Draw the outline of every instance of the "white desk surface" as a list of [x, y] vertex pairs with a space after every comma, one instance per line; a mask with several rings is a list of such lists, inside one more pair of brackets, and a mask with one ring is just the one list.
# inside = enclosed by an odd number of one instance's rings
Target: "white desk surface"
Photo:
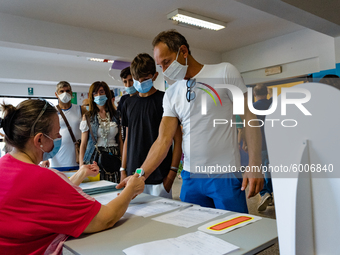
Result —
[[[152, 217], [145, 218], [139, 216], [135, 216], [119, 220], [113, 228], [98, 233], [90, 234], [84, 234], [77, 238], [69, 238], [63, 246], [75, 254], [87, 255], [100, 254], [102, 255], [107, 254], [124, 254], [122, 250], [131, 246], [142, 243], [169, 238], [174, 238], [184, 234], [197, 231], [198, 227], [204, 224], [204, 223], [188, 228], [180, 227], [151, 220]], [[231, 253], [231, 255], [246, 254], [254, 254], [276, 243], [277, 241], [277, 234], [276, 221], [272, 219], [262, 218], [261, 220], [224, 234], [223, 235], [213, 235], [241, 248]], [[160, 198], [145, 194], [141, 194], [131, 202], [131, 204], [160, 199]], [[229, 212], [212, 220], [226, 217], [233, 212]]]

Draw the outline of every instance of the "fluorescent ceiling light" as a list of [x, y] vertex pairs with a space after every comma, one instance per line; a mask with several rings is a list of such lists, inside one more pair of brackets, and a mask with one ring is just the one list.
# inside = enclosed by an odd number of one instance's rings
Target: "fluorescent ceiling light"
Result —
[[209, 18], [193, 13], [188, 12], [180, 9], [176, 9], [176, 10], [172, 12], [167, 15], [167, 18], [174, 21], [192, 26], [196, 26], [196, 27], [209, 29], [217, 31], [218, 30], [225, 28], [226, 24], [226, 23], [216, 20]]
[[97, 58], [87, 58], [87, 60], [92, 61], [98, 62], [111, 63], [111, 64], [114, 63], [114, 60], [105, 59]]

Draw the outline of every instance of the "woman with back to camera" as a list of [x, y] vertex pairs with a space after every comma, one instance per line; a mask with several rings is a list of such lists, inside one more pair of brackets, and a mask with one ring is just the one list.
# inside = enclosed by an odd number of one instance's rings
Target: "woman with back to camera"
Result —
[[[84, 115], [80, 125], [80, 129], [82, 132], [81, 143], [79, 157], [79, 165], [85, 164], [89, 164], [96, 160], [97, 153], [95, 147], [97, 141], [98, 150], [108, 152], [121, 158], [121, 154], [123, 145], [120, 129], [118, 112], [113, 107], [111, 100], [111, 93], [107, 84], [102, 81], [96, 81], [91, 86], [89, 90], [89, 111]], [[93, 139], [87, 123], [86, 118], [89, 120], [94, 137]], [[101, 171], [101, 179], [106, 179], [104, 171]]]
[[106, 205], [102, 205], [93, 198], [85, 194], [78, 186], [85, 177], [98, 175], [98, 167], [95, 163], [91, 165], [83, 165], [70, 180], [62, 173], [56, 170], [40, 167], [39, 162], [48, 159], [57, 153], [61, 142], [59, 120], [56, 109], [45, 100], [27, 100], [22, 102], [16, 107], [9, 105], [3, 104], [4, 118], [0, 118], [0, 126], [4, 129], [6, 142], [13, 146], [13, 150], [0, 159], [0, 253], [9, 255], [14, 254], [61, 254], [63, 242], [70, 236], [78, 237], [82, 233], [94, 233], [112, 227], [121, 217], [125, 212], [132, 198], [143, 191], [144, 183], [137, 173], [118, 197]]

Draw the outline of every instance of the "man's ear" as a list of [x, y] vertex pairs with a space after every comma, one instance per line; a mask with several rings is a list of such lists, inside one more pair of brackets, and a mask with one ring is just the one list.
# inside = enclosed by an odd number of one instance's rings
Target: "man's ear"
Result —
[[183, 57], [186, 58], [188, 57], [189, 53], [188, 49], [185, 45], [181, 45], [180, 48], [180, 52], [184, 53], [183, 54]]
[[154, 81], [157, 79], [159, 73], [157, 71], [154, 75], [153, 79], [151, 80]]
[[57, 92], [55, 92], [55, 95], [58, 99], [58, 95]]

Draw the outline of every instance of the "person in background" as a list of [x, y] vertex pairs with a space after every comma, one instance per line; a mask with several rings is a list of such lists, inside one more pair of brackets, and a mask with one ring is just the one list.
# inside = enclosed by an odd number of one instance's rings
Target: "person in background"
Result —
[[[135, 96], [130, 97], [126, 100], [122, 109], [122, 123], [126, 128], [126, 138], [124, 144], [121, 173], [121, 180], [125, 179], [127, 176], [131, 176], [136, 169], [141, 166], [145, 159], [151, 146], [157, 138], [160, 123], [162, 118], [163, 110], [162, 104], [164, 93], [156, 89], [153, 84], [157, 77], [156, 67], [154, 59], [149, 55], [145, 53], [136, 56], [132, 62], [130, 68], [134, 81], [134, 87], [140, 93]], [[171, 187], [176, 177], [178, 168], [182, 153], [181, 144], [182, 143], [180, 126], [178, 126], [177, 131], [174, 137], [174, 150], [170, 147], [165, 158], [161, 163], [148, 177], [145, 181], [146, 184], [144, 193], [156, 196], [160, 196], [172, 199]]]
[[[125, 91], [128, 93], [121, 97], [117, 108], [118, 112], [121, 113], [122, 109], [123, 106], [126, 99], [139, 93], [138, 92], [134, 87], [133, 84], [133, 79], [131, 74], [130, 67], [126, 67], [121, 71], [120, 76], [125, 88]], [[125, 141], [126, 133], [126, 127], [122, 126], [122, 137], [123, 141]]]
[[[261, 198], [260, 204], [258, 206], [258, 211], [262, 211], [266, 210], [267, 206], [273, 205], [273, 194], [272, 196], [273, 190], [271, 176], [270, 172], [266, 170], [265, 175], [264, 184], [263, 188], [260, 192]], [[257, 101], [253, 103], [254, 108], [258, 110], [268, 110], [272, 102], [272, 98], [267, 99], [268, 94], [268, 90], [266, 85], [262, 84], [257, 84], [254, 88], [254, 95]], [[268, 169], [269, 163], [268, 153], [267, 149], [264, 129], [264, 125], [260, 126], [262, 137], [262, 148], [261, 152], [262, 158], [262, 166], [266, 166]], [[257, 119], [262, 120], [265, 124], [265, 115], [257, 115]]]
[[[58, 112], [60, 127], [60, 133], [63, 138], [62, 143], [60, 149], [56, 155], [49, 161], [45, 161], [40, 165], [47, 167], [51, 167], [55, 169], [60, 171], [64, 171], [77, 170], [79, 166], [76, 160], [76, 153], [74, 143], [71, 136], [67, 126], [64, 120], [59, 111]], [[83, 115], [87, 111], [85, 107], [81, 106], [74, 105], [71, 103], [72, 95], [72, 89], [70, 84], [66, 81], [60, 81], [57, 85], [55, 95], [57, 97], [59, 106], [66, 118], [68, 122], [76, 140], [78, 141], [81, 137], [81, 133], [79, 129], [79, 125], [81, 121]]]
[[82, 106], [86, 108], [87, 111], [89, 111], [89, 98], [85, 98], [82, 102]]
[[4, 118], [0, 118], [0, 127], [4, 128], [6, 142], [13, 146], [13, 150], [0, 159], [0, 248], [0, 253], [8, 255], [25, 254], [62, 254], [63, 244], [69, 236], [77, 237], [83, 233], [94, 233], [112, 227], [124, 214], [132, 198], [142, 192], [144, 188], [144, 182], [137, 174], [130, 179], [126, 187], [119, 196], [106, 205], [102, 205], [93, 198], [84, 193], [78, 185], [88, 176], [97, 176], [99, 169], [96, 164], [84, 165], [69, 179], [62, 173], [56, 170], [37, 166], [41, 161], [53, 157], [59, 150], [62, 140], [59, 130], [59, 120], [56, 109], [44, 100], [30, 100], [22, 101], [17, 107], [5, 104], [1, 105], [5, 113]]
[[[121, 154], [123, 147], [123, 143], [121, 137], [119, 117], [117, 112], [113, 107], [111, 101], [111, 94], [108, 85], [102, 81], [96, 81], [91, 86], [89, 90], [89, 111], [84, 115], [79, 127], [82, 133], [81, 139], [79, 165], [80, 166], [91, 163], [95, 161], [96, 153], [95, 143], [92, 138], [86, 119], [87, 116], [90, 122], [91, 128], [99, 150], [108, 152], [121, 158]], [[105, 172], [101, 171], [101, 179], [104, 179]]]
[[330, 85], [340, 90], [340, 80], [338, 75], [332, 74], [327, 74], [329, 75], [325, 75], [322, 79], [320, 79], [319, 83], [322, 83]]
[[[214, 105], [213, 100], [208, 101], [210, 112], [204, 117], [201, 113], [201, 99], [204, 91], [196, 88], [201, 86], [197, 82], [211, 82], [210, 87], [216, 84], [231, 84], [236, 86], [244, 93], [245, 109], [244, 117], [247, 124], [250, 119], [255, 118], [247, 106], [247, 89], [240, 74], [234, 66], [229, 63], [222, 63], [214, 65], [204, 65], [197, 62], [191, 54], [187, 41], [180, 33], [172, 30], [162, 32], [156, 36], [152, 43], [156, 64], [161, 66], [165, 76], [172, 80], [178, 81], [166, 90], [163, 101], [163, 117], [160, 125], [158, 138], [151, 148], [146, 159], [141, 167], [144, 173], [144, 178], [148, 178], [152, 172], [156, 169], [166, 156], [176, 133], [179, 125], [183, 124], [183, 138], [184, 166], [181, 175], [183, 179], [180, 198], [183, 201], [203, 206], [240, 212], [248, 212], [245, 195], [245, 190], [249, 182], [249, 189], [248, 198], [255, 195], [263, 188], [263, 174], [256, 172], [248, 172], [243, 175], [243, 183], [241, 172], [223, 174], [197, 173], [197, 166], [210, 166], [218, 164], [224, 166], [234, 166], [240, 170], [240, 158], [237, 145], [236, 127], [227, 125], [212, 128], [213, 119], [232, 119], [232, 113], [233, 105], [227, 89], [217, 89], [223, 103], [223, 107]], [[245, 132], [248, 143], [248, 149], [250, 157], [250, 168], [254, 167], [259, 168], [261, 164], [261, 140], [259, 128], [251, 128], [246, 125]], [[116, 187], [118, 188], [124, 187], [127, 178]], [[207, 90], [207, 86], [203, 89]]]
[[112, 97], [111, 101], [113, 106], [116, 111], [117, 109], [117, 108], [115, 104], [115, 94], [113, 90], [110, 90], [111, 96]]

